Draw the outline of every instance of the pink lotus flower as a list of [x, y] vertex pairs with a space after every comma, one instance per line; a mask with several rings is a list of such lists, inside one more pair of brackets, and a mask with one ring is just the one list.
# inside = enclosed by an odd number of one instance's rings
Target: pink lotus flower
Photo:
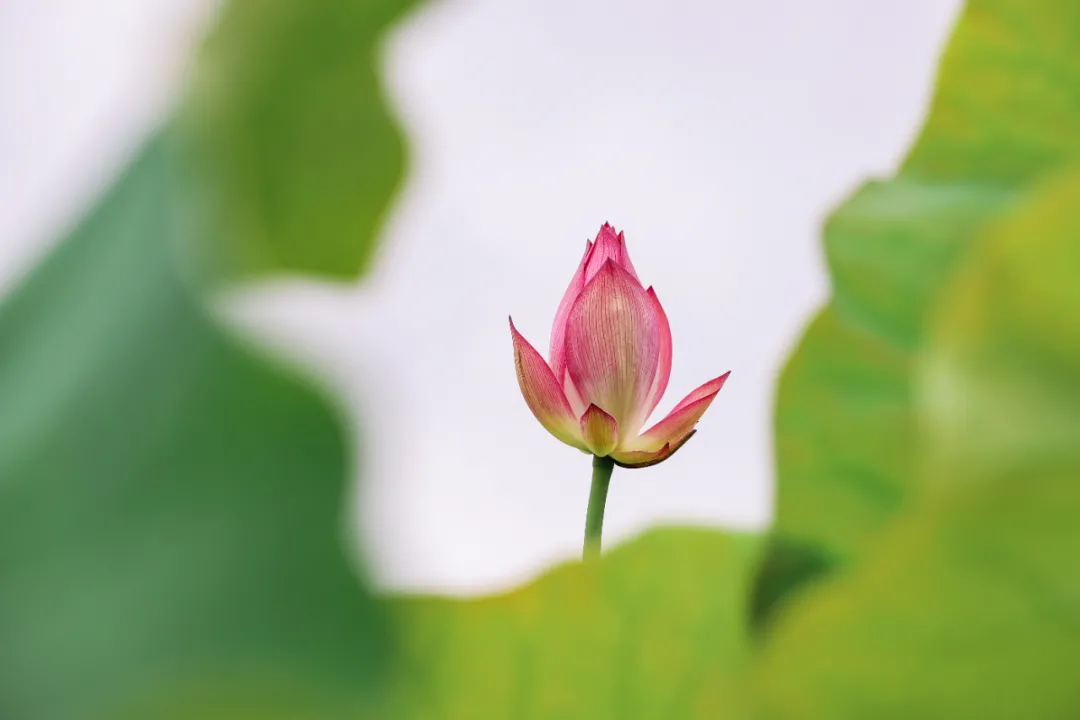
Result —
[[653, 289], [643, 287], [629, 257], [622, 233], [605, 223], [594, 242], [587, 243], [585, 254], [557, 311], [551, 334], [549, 363], [544, 360], [510, 322], [518, 381], [526, 402], [540, 423], [556, 438], [569, 445], [625, 467], [644, 467], [664, 460], [688, 440], [698, 422], [728, 377], [729, 372], [700, 386], [679, 402], [663, 420], [640, 432], [667, 388], [672, 360], [672, 339], [667, 317]]

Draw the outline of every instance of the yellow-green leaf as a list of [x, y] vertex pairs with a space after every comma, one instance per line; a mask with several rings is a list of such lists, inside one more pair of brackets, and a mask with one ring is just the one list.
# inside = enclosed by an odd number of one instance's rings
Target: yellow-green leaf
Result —
[[191, 91], [181, 115], [191, 143], [189, 152], [201, 161], [199, 181], [207, 183], [207, 203], [215, 212], [214, 231], [199, 239], [203, 272], [230, 278], [263, 273], [309, 273], [350, 281], [368, 269], [390, 197], [400, 181], [405, 153], [399, 132], [389, 116], [378, 71], [382, 37], [388, 26], [408, 8], [413, 0], [231, 0], [200, 54]]
[[834, 290], [833, 298], [808, 329], [780, 378], [775, 422], [778, 484], [777, 530], [789, 546], [827, 557], [835, 564], [851, 560], [912, 503], [917, 492], [916, 464], [920, 451], [914, 410], [913, 361], [926, 342], [926, 318], [939, 301], [943, 287], [969, 250], [979, 229], [1009, 211], [1039, 177], [1075, 159], [1080, 149], [1080, 53], [1080, 5], [1060, 0], [971, 0], [944, 54], [929, 119], [899, 174], [889, 181], [866, 184], [832, 215], [825, 227], [825, 247]]
[[1074, 670], [1080, 662], [1080, 576], [1075, 563], [1080, 550], [1080, 304], [1080, 171], [1046, 181], [1010, 214], [980, 234], [930, 320], [929, 336], [917, 365], [917, 416], [924, 453], [915, 464], [917, 481], [923, 488], [907, 511], [882, 532], [843, 575], [808, 589], [775, 620], [755, 672], [755, 695], [762, 718], [965, 718], [1076, 717], [1080, 708]]
[[740, 716], [745, 698], [740, 681], [746, 649], [745, 608], [750, 563], [757, 557], [756, 541], [704, 530], [664, 529], [651, 532], [606, 555], [598, 565], [574, 563], [559, 568], [524, 587], [499, 596], [467, 601], [427, 598], [400, 601], [398, 609], [404, 644], [396, 691], [390, 702], [389, 717], [427, 719], [578, 718], [628, 720], [634, 718], [719, 718]]

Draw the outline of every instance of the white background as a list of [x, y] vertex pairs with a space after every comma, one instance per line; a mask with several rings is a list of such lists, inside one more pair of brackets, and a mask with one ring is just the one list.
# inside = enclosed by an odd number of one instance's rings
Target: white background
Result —
[[[532, 418], [515, 386], [507, 314], [545, 356], [551, 319], [588, 238], [607, 220], [624, 230], [638, 271], [664, 303], [674, 333], [674, 369], [661, 414], [697, 385], [729, 369], [733, 373], [689, 444], [667, 464], [635, 472], [616, 470], [604, 533], [610, 545], [662, 521], [760, 529], [771, 517], [771, 413], [776, 375], [806, 320], [829, 293], [818, 240], [821, 221], [864, 177], [892, 173], [917, 132], [931, 93], [936, 59], [960, 8], [958, 0], [774, 0], [768, 1], [460, 0], [434, 3], [393, 30], [383, 52], [383, 71], [411, 146], [411, 171], [387, 227], [375, 273], [354, 288], [297, 280], [241, 289], [219, 302], [236, 325], [308, 367], [332, 387], [358, 420], [360, 529], [367, 560], [384, 586], [466, 593], [508, 586], [579, 553], [590, 470], [587, 457], [554, 441]], [[213, 0], [0, 0], [0, 290], [8, 289], [95, 197], [177, 98], [191, 53], [214, 12]]]

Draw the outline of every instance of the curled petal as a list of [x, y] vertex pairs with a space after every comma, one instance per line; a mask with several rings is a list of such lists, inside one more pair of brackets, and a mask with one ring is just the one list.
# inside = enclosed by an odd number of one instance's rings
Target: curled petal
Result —
[[517, 377], [524, 399], [536, 418], [550, 433], [563, 442], [579, 449], [585, 449], [580, 433], [579, 426], [559, 383], [542, 357], [516, 329], [511, 318], [510, 325], [513, 339]]
[[626, 445], [626, 450], [655, 451], [662, 449], [665, 444], [673, 444], [692, 430], [711, 403], [730, 373], [725, 374], [706, 383], [692, 392], [685, 398], [662, 420], [647, 431]]
[[594, 246], [593, 242], [587, 241], [584, 255], [565, 293], [556, 313], [551, 332], [549, 356], [551, 370], [557, 378], [562, 377], [565, 369], [564, 352], [565, 324], [571, 308], [585, 286], [585, 270]]
[[618, 445], [618, 429], [616, 419], [592, 403], [585, 412], [580, 421], [581, 433], [587, 447], [595, 455], [601, 457], [607, 456]]
[[674, 443], [665, 443], [661, 449], [652, 452], [644, 451], [620, 451], [612, 453], [611, 455], [616, 464], [624, 468], [633, 469], [647, 467], [657, 464], [669, 458], [677, 451], [695, 434], [697, 430], [691, 430]]
[[584, 404], [596, 404], [614, 417], [622, 429], [630, 427], [639, 415], [645, 403], [657, 369], [660, 347], [658, 321], [652, 301], [640, 284], [615, 262], [609, 259], [583, 290], [568, 316], [566, 336], [566, 358], [567, 368]]

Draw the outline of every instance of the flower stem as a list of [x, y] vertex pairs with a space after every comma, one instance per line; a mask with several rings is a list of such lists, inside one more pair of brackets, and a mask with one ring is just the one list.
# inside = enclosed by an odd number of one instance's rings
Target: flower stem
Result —
[[593, 457], [593, 469], [591, 489], [588, 503], [583, 554], [583, 559], [598, 558], [601, 550], [601, 540], [603, 521], [610, 480], [614, 465], [614, 460], [609, 457]]

